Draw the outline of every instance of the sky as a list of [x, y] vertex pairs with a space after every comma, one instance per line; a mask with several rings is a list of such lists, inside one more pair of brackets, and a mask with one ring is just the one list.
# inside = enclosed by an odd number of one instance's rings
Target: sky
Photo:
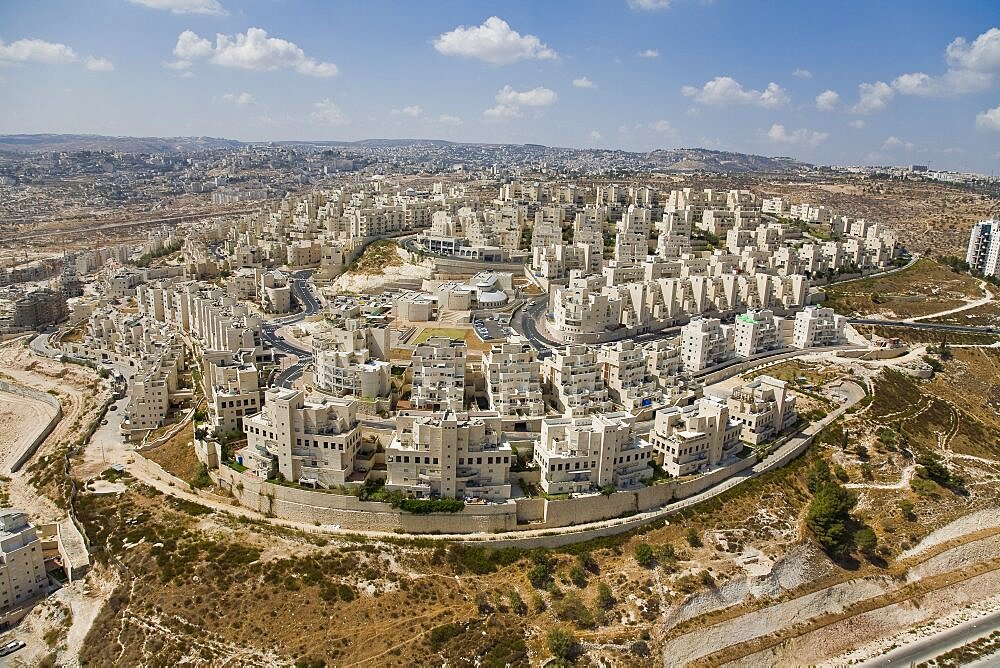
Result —
[[760, 0], [421, 0], [0, 0], [0, 133], [87, 133], [123, 136], [216, 136], [248, 141], [413, 138], [636, 150], [695, 147], [793, 157], [819, 164], [927, 164], [934, 168], [1000, 174], [1000, 1], [842, 0], [831, 2]]

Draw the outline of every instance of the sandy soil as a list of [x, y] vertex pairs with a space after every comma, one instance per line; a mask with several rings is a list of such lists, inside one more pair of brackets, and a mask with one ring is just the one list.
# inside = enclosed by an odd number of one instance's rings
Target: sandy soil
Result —
[[42, 430], [55, 413], [55, 409], [43, 402], [10, 394], [0, 393], [0, 468], [7, 474], [14, 462]]
[[393, 266], [386, 269], [380, 274], [344, 273], [333, 282], [332, 286], [323, 291], [329, 294], [375, 292], [388, 286], [401, 279], [427, 279], [432, 277], [434, 270], [433, 261], [428, 259], [417, 265], [410, 262], [408, 253], [401, 248], [397, 248], [397, 252], [404, 263], [400, 266]]

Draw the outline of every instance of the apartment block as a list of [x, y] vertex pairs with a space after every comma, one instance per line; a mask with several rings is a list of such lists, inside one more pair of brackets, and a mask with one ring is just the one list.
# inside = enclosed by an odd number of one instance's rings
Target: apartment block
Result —
[[534, 460], [541, 472], [540, 485], [545, 492], [550, 494], [585, 493], [609, 486], [619, 489], [635, 487], [654, 475], [650, 465], [653, 449], [651, 444], [632, 435], [635, 416], [626, 412], [612, 413], [599, 413], [584, 417], [543, 419], [540, 438], [534, 446]]
[[977, 223], [972, 229], [968, 246], [966, 261], [969, 265], [971, 270], [987, 276], [1000, 276], [1000, 221], [995, 218]]
[[734, 357], [733, 327], [722, 324], [719, 319], [694, 316], [689, 323], [681, 328], [681, 356], [684, 370], [689, 373], [696, 372], [726, 362]]
[[33, 525], [29, 523], [25, 512], [11, 508], [0, 509], [0, 613], [9, 611], [46, 594], [48, 583], [42, 551], [42, 544]]
[[534, 418], [545, 415], [545, 409], [541, 383], [541, 364], [538, 360], [536, 352], [530, 344], [518, 337], [495, 346], [483, 355], [483, 370], [486, 381], [486, 390], [489, 397], [491, 407], [503, 418], [513, 419]]
[[825, 308], [817, 306], [807, 306], [796, 314], [794, 324], [792, 346], [799, 348], [806, 348], [820, 346], [829, 346], [841, 344], [846, 341], [845, 331], [846, 325], [846, 317], [835, 314], [832, 308]]
[[[329, 487], [362, 480], [374, 461], [374, 450], [362, 452], [360, 427], [357, 417], [356, 399], [307, 396], [304, 391], [270, 387], [266, 392], [264, 407], [260, 413], [243, 418], [244, 430], [247, 436], [247, 446], [237, 452], [237, 460], [255, 474], [266, 479], [275, 468], [287, 481]], [[350, 480], [356, 471], [360, 474], [355, 480]]]
[[795, 407], [796, 396], [788, 391], [786, 382], [764, 375], [757, 378], [733, 390], [728, 400], [729, 413], [732, 419], [740, 425], [740, 439], [745, 442], [754, 445], [773, 439], [794, 425], [797, 419]]
[[542, 375], [543, 381], [551, 393], [553, 401], [565, 417], [578, 417], [597, 412], [608, 412], [612, 410], [612, 404], [603, 377], [602, 365], [598, 362], [596, 349], [585, 345], [575, 344], [556, 350], [542, 362]]
[[615, 403], [626, 411], [636, 413], [664, 403], [663, 393], [659, 390], [656, 378], [649, 372], [644, 348], [629, 340], [603, 345], [598, 350], [597, 358], [602, 367], [602, 374], [610, 396]]
[[783, 319], [775, 317], [772, 311], [765, 309], [751, 309], [736, 317], [734, 331], [734, 351], [736, 357], [749, 358], [757, 354], [781, 347], [782, 343], [780, 335]]
[[741, 424], [731, 418], [726, 402], [711, 398], [703, 398], [693, 405], [684, 407], [671, 406], [657, 411], [650, 438], [656, 459], [670, 475], [677, 477], [707, 471], [733, 461], [743, 447], [740, 441]]
[[467, 349], [464, 343], [443, 337], [431, 337], [413, 350], [411, 358], [412, 387], [410, 401], [412, 408], [419, 410], [442, 411], [440, 410], [461, 411], [464, 407]]
[[514, 457], [511, 447], [502, 437], [501, 419], [498, 413], [470, 413], [447, 410], [443, 412], [402, 414], [396, 417], [396, 430], [392, 441], [386, 449], [387, 489], [402, 491], [420, 498], [436, 496], [451, 498], [478, 498], [494, 501], [504, 501], [511, 497], [510, 467]]
[[260, 371], [255, 362], [253, 350], [241, 350], [234, 353], [227, 351], [206, 351], [202, 357], [202, 370], [208, 408], [209, 423], [223, 432], [243, 431], [243, 417], [258, 413], [262, 405], [262, 390], [260, 382]]

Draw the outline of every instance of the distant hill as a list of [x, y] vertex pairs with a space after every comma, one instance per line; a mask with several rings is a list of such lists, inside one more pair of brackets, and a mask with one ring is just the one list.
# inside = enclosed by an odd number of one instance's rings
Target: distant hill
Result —
[[[468, 146], [495, 149], [509, 147], [541, 156], [565, 152], [598, 157], [602, 155], [634, 156], [645, 162], [648, 169], [664, 171], [695, 171], [729, 173], [764, 172], [797, 172], [812, 166], [789, 157], [770, 157], [697, 148], [660, 149], [645, 153], [603, 149], [578, 149], [550, 147], [539, 144], [506, 145], [491, 143], [464, 143], [435, 139], [366, 139], [355, 141], [295, 141], [251, 142], [255, 144], [269, 143], [281, 146], [377, 148], [424, 147], [442, 148]], [[206, 137], [118, 137], [72, 134], [39, 134], [35, 135], [0, 135], [0, 151], [35, 152], [91, 150], [116, 151], [131, 153], [175, 153], [238, 148], [252, 143], [227, 139]]]
[[245, 144], [235, 140], [206, 137], [116, 137], [97, 135], [69, 134], [35, 134], [33, 135], [0, 135], [0, 151], [26, 152], [51, 152], [88, 150], [97, 151], [116, 151], [130, 153], [170, 153], [237, 148]]
[[661, 149], [650, 152], [647, 156], [653, 168], [672, 171], [701, 171], [731, 173], [738, 172], [796, 172], [812, 166], [790, 157], [770, 157], [697, 148], [685, 148], [683, 149]]

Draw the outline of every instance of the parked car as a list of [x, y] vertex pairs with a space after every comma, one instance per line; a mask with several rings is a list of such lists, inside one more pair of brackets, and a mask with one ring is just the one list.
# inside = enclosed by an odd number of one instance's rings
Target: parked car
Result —
[[25, 647], [26, 643], [23, 641], [17, 640], [15, 641], [11, 641], [0, 647], [0, 656], [6, 656], [15, 652]]

